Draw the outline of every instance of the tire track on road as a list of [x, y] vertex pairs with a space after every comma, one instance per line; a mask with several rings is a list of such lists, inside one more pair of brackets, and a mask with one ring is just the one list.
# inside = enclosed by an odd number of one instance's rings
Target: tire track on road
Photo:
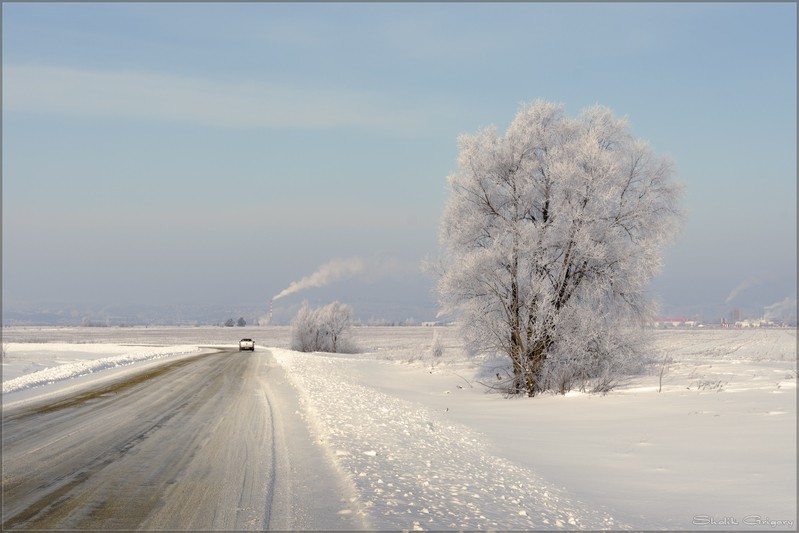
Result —
[[364, 524], [350, 485], [311, 436], [302, 419], [296, 392], [268, 349], [242, 353], [235, 350], [223, 350], [158, 366], [124, 379], [61, 399], [22, 406], [3, 414], [3, 446], [2, 529], [125, 530], [241, 530], [364, 529]]
[[[237, 397], [239, 390], [224, 382], [241, 380], [251, 366], [248, 356], [236, 353], [217, 352], [166, 364], [123, 380], [64, 399], [28, 407], [3, 418], [3, 528], [135, 528], [162, 504], [161, 495], [177, 483], [186, 472], [196, 451], [191, 447], [202, 446], [204, 431], [213, 419], [225, 417], [225, 405]], [[235, 435], [231, 435], [231, 446], [235, 445]]]

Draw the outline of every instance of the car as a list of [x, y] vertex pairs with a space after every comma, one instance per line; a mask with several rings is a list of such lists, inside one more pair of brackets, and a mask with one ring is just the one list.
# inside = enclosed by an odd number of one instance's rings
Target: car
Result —
[[255, 349], [255, 343], [253, 339], [249, 338], [245, 338], [240, 340], [239, 345], [239, 351], [246, 350], [254, 351]]

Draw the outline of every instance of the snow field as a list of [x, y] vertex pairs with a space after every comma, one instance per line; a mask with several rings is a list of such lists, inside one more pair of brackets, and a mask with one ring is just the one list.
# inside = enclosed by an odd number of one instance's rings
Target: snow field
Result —
[[267, 328], [255, 326], [237, 327], [203, 326], [146, 326], [124, 327], [52, 327], [14, 326], [3, 329], [3, 343], [51, 344], [57, 343], [68, 344], [118, 344], [164, 346], [188, 344], [194, 344], [202, 346], [234, 346], [243, 337], [254, 338], [258, 344], [263, 345], [268, 338], [270, 346], [289, 346], [289, 326], [271, 326]]
[[606, 529], [619, 527], [610, 515], [577, 502], [562, 490], [546, 482], [530, 469], [515, 464], [487, 452], [484, 437], [467, 426], [448, 419], [445, 412], [439, 412], [352, 382], [339, 362], [346, 358], [273, 349], [274, 354], [303, 393], [306, 406], [325, 444], [331, 448], [345, 471], [350, 473], [374, 527], [378, 529], [466, 529], [470, 530], [503, 529]]
[[155, 347], [149, 346], [126, 346], [102, 343], [98, 344], [67, 344], [63, 343], [45, 344], [9, 343], [4, 346], [5, 355], [2, 368], [3, 372], [2, 393], [6, 394], [66, 380], [144, 361], [170, 356], [188, 354], [200, 351], [197, 346], [184, 345]]
[[[543, 529], [796, 530], [796, 419], [797, 357], [796, 330], [732, 330], [710, 329], [654, 331], [653, 356], [663, 365], [648, 374], [632, 377], [605, 396], [579, 393], [511, 399], [485, 390], [504, 361], [466, 358], [455, 328], [399, 327], [355, 327], [353, 337], [363, 354], [302, 354], [288, 350], [288, 327], [247, 328], [246, 335], [272, 350], [299, 393], [302, 405], [297, 414], [305, 418], [325, 455], [330, 454], [357, 493], [359, 514], [363, 510], [370, 529]], [[8, 329], [3, 331], [7, 356], [3, 362], [4, 380], [10, 381], [45, 368], [117, 357], [134, 352], [146, 357], [148, 350], [174, 351], [210, 344], [234, 345], [243, 330], [222, 328], [104, 328]], [[3, 395], [4, 406], [28, 394], [36, 395], [166, 360], [151, 351], [153, 359], [88, 374]], [[444, 348], [442, 357], [433, 357], [431, 348], [436, 337]]]
[[773, 524], [776, 529], [792, 529], [796, 522], [796, 330], [733, 330], [655, 331], [652, 349], [657, 359], [667, 361], [661, 378], [660, 369], [625, 380], [619, 388], [604, 396], [579, 393], [511, 399], [486, 392], [496, 362], [464, 358], [452, 327], [437, 331], [446, 348], [441, 359], [429, 355], [434, 333], [423, 329], [374, 332], [359, 330], [359, 345], [373, 352], [348, 356], [274, 351], [302, 393], [316, 431], [352, 478], [376, 529], [582, 529], [717, 529], [717, 524], [737, 524], [737, 529], [752, 530], [752, 524]]

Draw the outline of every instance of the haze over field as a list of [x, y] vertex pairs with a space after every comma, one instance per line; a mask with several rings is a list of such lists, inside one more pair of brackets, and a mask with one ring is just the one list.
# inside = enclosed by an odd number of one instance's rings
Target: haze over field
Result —
[[[662, 303], [662, 315], [713, 320], [732, 317], [796, 317], [796, 5], [792, 3], [562, 4], [532, 3], [423, 4], [157, 3], [114, 4], [3, 3], [3, 323], [217, 323], [244, 315], [251, 323], [268, 314], [272, 297], [275, 322], [287, 323], [306, 298], [315, 306], [338, 300], [353, 306], [360, 321], [434, 320], [439, 306], [432, 292], [436, 280], [421, 271], [422, 261], [439, 253], [439, 224], [446, 197], [446, 177], [457, 169], [458, 137], [494, 124], [504, 132], [521, 103], [541, 99], [563, 103], [570, 116], [597, 102], [630, 119], [632, 132], [675, 161], [677, 179], [685, 185], [686, 224], [676, 242], [666, 250], [663, 272], [651, 284], [651, 295]], [[327, 265], [339, 265], [336, 275], [318, 277]]]

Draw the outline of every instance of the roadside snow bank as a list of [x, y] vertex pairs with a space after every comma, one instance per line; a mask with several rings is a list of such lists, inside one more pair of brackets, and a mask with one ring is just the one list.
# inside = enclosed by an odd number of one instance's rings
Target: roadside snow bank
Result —
[[200, 351], [199, 347], [191, 345], [167, 346], [154, 347], [150, 346], [125, 346], [106, 344], [11, 344], [6, 348], [8, 355], [3, 363], [3, 374], [2, 393], [6, 394], [74, 378], [116, 367], [124, 366], [143, 361], [169, 356], [186, 354]]
[[618, 529], [622, 526], [604, 511], [577, 502], [561, 489], [548, 483], [532, 470], [491, 454], [485, 436], [448, 418], [446, 413], [353, 382], [346, 370], [346, 358], [320, 354], [307, 354], [272, 348], [276, 359], [285, 369], [299, 390], [312, 425], [320, 438], [334, 453], [343, 469], [351, 475], [373, 527], [377, 529], [441, 530], [446, 529], [480, 530], [493, 529]]

